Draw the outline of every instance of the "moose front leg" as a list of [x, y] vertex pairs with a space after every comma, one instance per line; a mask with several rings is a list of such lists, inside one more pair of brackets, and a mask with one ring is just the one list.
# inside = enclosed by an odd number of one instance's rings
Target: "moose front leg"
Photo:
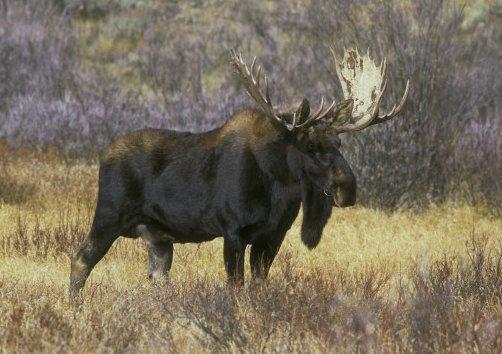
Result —
[[262, 279], [266, 279], [268, 275], [271, 266], [277, 252], [271, 250], [265, 245], [252, 245], [251, 249], [250, 260], [251, 270], [253, 278]]
[[273, 234], [268, 236], [258, 241], [251, 246], [250, 261], [251, 270], [253, 278], [266, 279], [268, 275], [271, 266], [278, 252], [284, 238], [284, 234], [283, 236], [274, 238]]
[[161, 241], [159, 242], [155, 242], [148, 244], [149, 263], [148, 268], [148, 279], [161, 279], [166, 277], [171, 269], [173, 257], [173, 243], [169, 241]]
[[235, 285], [240, 286], [244, 284], [244, 261], [245, 249], [246, 245], [242, 243], [240, 239], [234, 236], [235, 237], [225, 237], [224, 242], [224, 259], [228, 280], [228, 285]]

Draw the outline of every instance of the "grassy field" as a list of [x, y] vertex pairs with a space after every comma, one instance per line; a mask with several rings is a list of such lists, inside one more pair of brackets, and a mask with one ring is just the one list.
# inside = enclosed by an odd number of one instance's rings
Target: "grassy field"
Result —
[[455, 205], [433, 206], [422, 212], [403, 211], [391, 213], [359, 207], [335, 211], [316, 250], [308, 251], [300, 242], [298, 220], [290, 231], [272, 268], [269, 283], [251, 283], [246, 268], [247, 284], [243, 289], [228, 289], [225, 284], [221, 239], [199, 245], [177, 245], [170, 282], [151, 284], [147, 278], [146, 250], [141, 241], [120, 239], [92, 274], [80, 300], [71, 304], [67, 299], [69, 272], [69, 256], [89, 229], [97, 191], [97, 165], [82, 161], [64, 162], [48, 154], [15, 156], [3, 151], [0, 171], [0, 351], [10, 352], [99, 351], [207, 352], [218, 351], [245, 352], [306, 351], [316, 352], [345, 351], [422, 351], [498, 352], [502, 347], [502, 221], [486, 210]]

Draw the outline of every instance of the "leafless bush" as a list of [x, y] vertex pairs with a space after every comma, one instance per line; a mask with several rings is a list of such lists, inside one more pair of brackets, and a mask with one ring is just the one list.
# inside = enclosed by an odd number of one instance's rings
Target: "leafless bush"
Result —
[[0, 166], [0, 202], [7, 204], [20, 204], [28, 202], [35, 192], [36, 190], [36, 186], [32, 184], [26, 184], [20, 183], [13, 178], [6, 169]]
[[29, 255], [45, 259], [48, 257], [70, 255], [73, 251], [78, 243], [87, 233], [88, 223], [84, 222], [78, 218], [71, 219], [66, 215], [61, 215], [61, 223], [55, 228], [49, 228], [42, 226], [39, 220], [35, 220], [33, 227], [28, 227], [26, 220], [19, 217], [17, 223], [15, 230], [13, 233], [2, 238], [0, 243], [0, 247], [5, 254]]
[[[281, 260], [283, 271], [279, 278], [271, 280], [268, 284], [254, 284], [242, 290], [230, 290], [202, 282], [189, 290], [190, 294], [175, 304], [169, 309], [183, 309], [183, 317], [200, 328], [205, 335], [205, 345], [214, 345], [216, 349], [236, 349], [253, 351], [256, 347], [256, 338], [262, 338], [261, 345], [271, 350], [281, 350], [295, 351], [308, 350], [308, 342], [302, 348], [302, 339], [316, 337], [325, 350], [380, 350], [390, 343], [384, 338], [393, 338], [394, 348], [422, 351], [453, 350], [477, 345], [487, 351], [493, 351], [501, 338], [491, 327], [500, 328], [501, 322], [495, 316], [486, 316], [485, 306], [491, 306], [500, 301], [500, 249], [493, 254], [487, 254], [483, 238], [473, 236], [472, 242], [467, 246], [475, 250], [477, 261], [453, 258], [416, 268], [410, 275], [413, 281], [411, 289], [389, 285], [390, 275], [383, 273], [381, 269], [369, 269], [361, 273], [353, 274], [341, 268], [339, 275], [329, 278], [321, 272], [302, 273]], [[374, 279], [379, 279], [380, 286], [369, 292], [367, 284], [375, 284]], [[392, 289], [403, 296], [392, 297], [387, 294]], [[470, 291], [465, 292], [467, 283]], [[340, 282], [342, 278], [350, 281]]]

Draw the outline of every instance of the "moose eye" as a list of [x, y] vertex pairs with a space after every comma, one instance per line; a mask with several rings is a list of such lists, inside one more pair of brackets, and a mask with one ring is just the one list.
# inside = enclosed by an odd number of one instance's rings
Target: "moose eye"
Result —
[[316, 144], [312, 142], [308, 142], [307, 146], [307, 150], [310, 152], [314, 152], [316, 149]]

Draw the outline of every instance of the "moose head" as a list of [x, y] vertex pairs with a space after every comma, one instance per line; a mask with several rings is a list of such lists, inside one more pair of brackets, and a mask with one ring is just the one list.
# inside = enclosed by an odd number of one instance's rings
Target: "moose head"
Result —
[[287, 113], [277, 113], [274, 109], [270, 96], [267, 77], [264, 73], [264, 93], [261, 89], [260, 83], [262, 75], [261, 66], [256, 66], [255, 56], [249, 69], [241, 55], [231, 51], [232, 63], [242, 80], [247, 92], [272, 121], [283, 129], [291, 138], [291, 142], [295, 147], [288, 158], [291, 167], [306, 175], [307, 179], [332, 200], [334, 206], [343, 207], [354, 205], [356, 198], [356, 179], [349, 165], [340, 152], [341, 141], [338, 134], [358, 131], [373, 125], [385, 122], [396, 116], [403, 108], [409, 89], [409, 79], [406, 85], [405, 91], [398, 105], [393, 107], [388, 114], [380, 114], [379, 106], [387, 85], [386, 72], [386, 58], [378, 67], [368, 54], [361, 56], [357, 49], [346, 50], [340, 61], [332, 48], [334, 64], [343, 92], [343, 100], [326, 105], [324, 97], [321, 98], [320, 107], [311, 113], [309, 101], [304, 98], [296, 111]]

